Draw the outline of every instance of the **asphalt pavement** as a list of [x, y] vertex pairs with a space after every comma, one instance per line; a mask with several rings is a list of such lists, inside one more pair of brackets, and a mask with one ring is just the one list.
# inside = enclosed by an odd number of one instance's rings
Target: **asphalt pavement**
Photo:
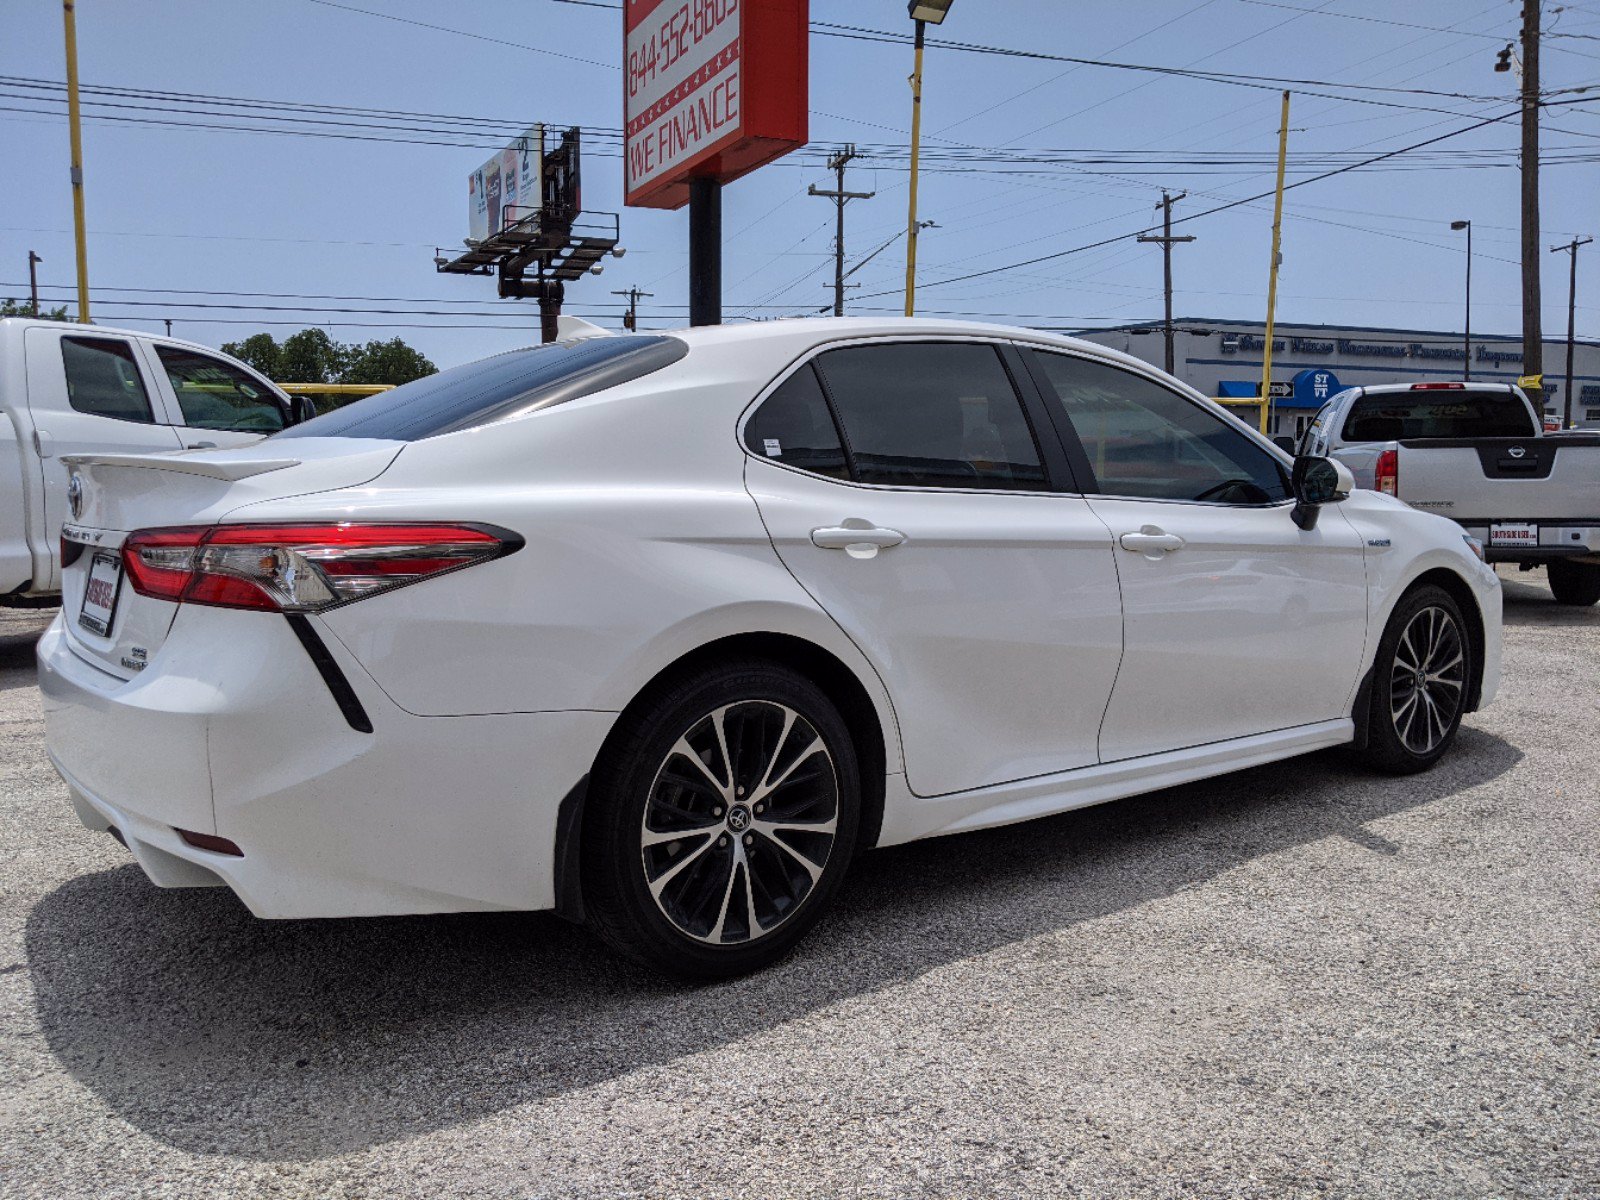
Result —
[[860, 861], [837, 909], [787, 962], [754, 978], [690, 989], [644, 976], [577, 929], [545, 914], [261, 923], [224, 890], [159, 891], [115, 841], [81, 828], [45, 755], [31, 650], [43, 617], [0, 611], [0, 1197], [984, 1197], [1600, 1197], [1600, 980], [1595, 953], [1600, 874], [1600, 611], [1558, 608], [1538, 577], [1506, 572], [1505, 682], [1498, 702], [1468, 720], [1454, 753], [1429, 775], [1398, 780], [1372, 776], [1331, 752], [1020, 826], [877, 852]]

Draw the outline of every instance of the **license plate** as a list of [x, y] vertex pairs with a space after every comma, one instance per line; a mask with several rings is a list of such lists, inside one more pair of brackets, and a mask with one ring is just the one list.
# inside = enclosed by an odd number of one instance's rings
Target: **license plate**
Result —
[[1530, 523], [1502, 523], [1490, 525], [1489, 545], [1494, 546], [1517, 547], [1537, 547], [1539, 543], [1538, 525]]
[[120, 556], [110, 553], [96, 551], [90, 564], [79, 620], [80, 625], [102, 636], [109, 636], [114, 618], [122, 570]]

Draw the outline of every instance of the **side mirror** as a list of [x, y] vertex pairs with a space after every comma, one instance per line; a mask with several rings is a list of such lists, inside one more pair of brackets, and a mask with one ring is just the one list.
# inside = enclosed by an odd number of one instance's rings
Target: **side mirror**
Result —
[[1344, 464], [1334, 459], [1302, 455], [1295, 459], [1291, 480], [1291, 486], [1296, 502], [1291, 517], [1299, 528], [1308, 532], [1316, 527], [1321, 505], [1345, 499], [1354, 488], [1353, 476]]
[[310, 397], [302, 394], [297, 394], [290, 397], [289, 406], [289, 425], [296, 425], [306, 422], [318, 415], [314, 403]]
[[1271, 440], [1276, 446], [1287, 453], [1294, 455], [1296, 451], [1296, 442], [1294, 438], [1286, 435], [1276, 435]]

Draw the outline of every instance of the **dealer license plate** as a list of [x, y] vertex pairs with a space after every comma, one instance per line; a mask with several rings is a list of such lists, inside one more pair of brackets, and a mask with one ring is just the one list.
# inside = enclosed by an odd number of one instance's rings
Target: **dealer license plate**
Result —
[[1500, 547], [1537, 547], [1539, 543], [1538, 525], [1530, 523], [1500, 523], [1490, 525], [1489, 545]]
[[114, 618], [122, 570], [120, 556], [110, 553], [97, 551], [92, 558], [86, 583], [83, 601], [78, 620], [81, 625], [102, 636], [109, 636]]

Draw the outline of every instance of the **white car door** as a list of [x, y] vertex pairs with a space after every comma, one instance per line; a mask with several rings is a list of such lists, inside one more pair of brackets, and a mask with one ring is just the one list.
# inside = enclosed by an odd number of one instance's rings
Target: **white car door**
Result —
[[[29, 412], [35, 431], [33, 451], [39, 455], [44, 491], [43, 529], [33, 532], [45, 546], [57, 543], [61, 525], [70, 518], [67, 492], [68, 476], [60, 456], [80, 453], [173, 451], [182, 448], [177, 432], [166, 421], [166, 412], [131, 337], [97, 333], [88, 328], [81, 333], [34, 327], [25, 333]], [[38, 590], [52, 590], [59, 586], [59, 556], [52, 550], [49, 580], [34, 582]]]
[[1015, 350], [982, 341], [867, 342], [825, 351], [792, 373], [755, 408], [744, 425], [748, 485], [785, 566], [873, 662], [893, 700], [910, 788], [922, 796], [948, 793], [1095, 764], [1097, 733], [1121, 653], [1121, 612], [1109, 534], [1075, 486], [1030, 381], [1021, 379], [1026, 408], [1012, 380], [1021, 369]]
[[1039, 351], [1032, 354], [1055, 412], [1068, 418], [1068, 453], [1082, 452], [1097, 489], [1088, 502], [1117, 539], [1116, 559], [1124, 606], [1124, 655], [1100, 736], [1100, 758], [1108, 762], [1347, 717], [1368, 630], [1363, 540], [1333, 505], [1324, 509], [1314, 529], [1303, 532], [1292, 520], [1288, 477], [1279, 460], [1237, 424], [1145, 375], [1085, 357]]
[[148, 340], [145, 346], [151, 371], [179, 427], [178, 432], [185, 448], [225, 448], [248, 445], [287, 426], [287, 409], [277, 393], [260, 378], [221, 358], [184, 345]]

